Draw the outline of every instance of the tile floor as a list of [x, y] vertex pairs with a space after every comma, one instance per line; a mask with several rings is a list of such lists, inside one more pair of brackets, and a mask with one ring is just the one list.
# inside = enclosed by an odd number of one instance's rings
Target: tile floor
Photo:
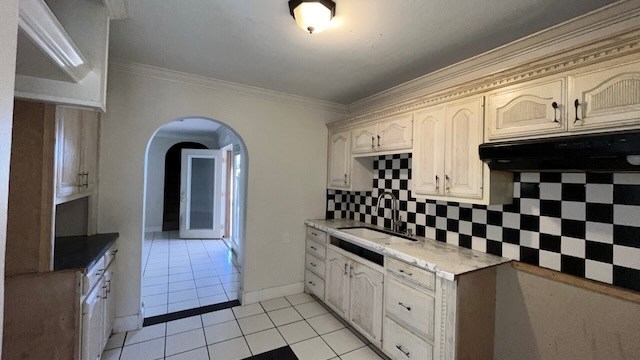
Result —
[[143, 280], [143, 300], [145, 307], [145, 318], [202, 306], [210, 305], [237, 299], [240, 276], [238, 269], [231, 263], [231, 254], [227, 246], [220, 240], [179, 239], [176, 231], [146, 233], [143, 249], [143, 261], [144, 265]]
[[306, 294], [299, 294], [254, 304], [227, 309], [146, 327], [141, 330], [112, 335], [101, 360], [153, 360], [157, 359], [186, 360], [239, 360], [289, 345], [299, 360], [319, 360], [332, 359], [355, 360], [382, 360], [366, 340], [353, 332], [312, 297]]

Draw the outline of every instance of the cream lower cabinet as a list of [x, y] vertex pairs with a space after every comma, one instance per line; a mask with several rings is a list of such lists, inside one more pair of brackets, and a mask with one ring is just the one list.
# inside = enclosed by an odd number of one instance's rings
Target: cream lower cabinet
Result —
[[307, 226], [306, 233], [305, 273], [305, 281], [304, 286], [307, 292], [311, 293], [324, 301], [325, 296], [325, 264], [327, 235], [324, 231], [318, 230]]
[[381, 347], [382, 331], [383, 277], [383, 273], [338, 251], [327, 248], [327, 272], [325, 296], [325, 303], [329, 306], [377, 346]]
[[105, 319], [104, 316], [104, 279], [102, 279], [86, 297], [82, 305], [82, 311], [81, 360], [96, 360], [100, 358], [103, 348], [105, 335], [104, 324]]
[[418, 111], [414, 115], [414, 132], [415, 136], [413, 156], [413, 191], [417, 197], [428, 198], [437, 200], [487, 204], [509, 203], [512, 198], [512, 175], [507, 173], [489, 172], [488, 167], [479, 159], [478, 146], [483, 142], [483, 97], [474, 97], [459, 101]]
[[439, 359], [443, 360], [466, 359], [493, 359], [495, 300], [495, 268], [482, 269], [458, 276], [455, 281], [445, 280], [428, 271], [395, 260], [386, 258], [386, 264], [382, 350], [390, 357], [395, 360], [417, 359], [424, 360]]

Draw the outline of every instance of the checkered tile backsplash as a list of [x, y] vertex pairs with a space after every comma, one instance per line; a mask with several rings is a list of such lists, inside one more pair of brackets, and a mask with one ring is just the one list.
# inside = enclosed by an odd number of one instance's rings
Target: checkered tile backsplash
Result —
[[376, 157], [374, 161], [373, 192], [354, 192], [327, 190], [327, 219], [348, 218], [380, 226], [391, 227], [390, 200], [386, 199], [382, 207], [375, 213], [376, 199], [382, 191], [391, 190], [399, 200], [400, 215], [403, 222], [418, 235], [493, 254], [630, 289], [640, 291], [640, 173], [514, 173], [514, 199], [512, 204], [488, 206], [414, 199], [409, 189], [411, 174], [411, 153]]

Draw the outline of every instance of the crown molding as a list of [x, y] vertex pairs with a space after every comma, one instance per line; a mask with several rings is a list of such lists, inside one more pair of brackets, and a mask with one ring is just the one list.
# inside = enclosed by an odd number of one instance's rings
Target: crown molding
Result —
[[91, 69], [86, 59], [51, 10], [43, 0], [21, 0], [19, 3], [19, 28], [65, 73], [75, 82], [78, 83], [85, 78]]
[[327, 124], [330, 129], [337, 130], [462, 97], [485, 92], [495, 88], [559, 73], [638, 52], [640, 47], [640, 10], [636, 0], [618, 2], [602, 9], [585, 15], [482, 54], [413, 80], [354, 103], [349, 106], [350, 118]]
[[181, 83], [239, 95], [249, 96], [262, 99], [295, 105], [318, 110], [328, 111], [334, 113], [339, 117], [345, 117], [348, 113], [348, 107], [345, 105], [324, 101], [312, 99], [276, 91], [206, 77], [157, 67], [148, 65], [112, 59], [109, 63], [109, 67], [110, 71], [118, 71], [158, 79]]
[[108, 12], [109, 18], [115, 20], [119, 20], [124, 19], [128, 17], [128, 11], [127, 0], [102, 0], [102, 1]]

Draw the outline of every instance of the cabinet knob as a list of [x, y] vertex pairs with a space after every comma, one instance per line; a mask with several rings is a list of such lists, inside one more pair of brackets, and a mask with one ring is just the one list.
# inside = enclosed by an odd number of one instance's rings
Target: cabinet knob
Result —
[[559, 122], [557, 116], [557, 111], [559, 107], [557, 102], [554, 101], [552, 104], [552, 108], [554, 109], [554, 123], [558, 123]]

